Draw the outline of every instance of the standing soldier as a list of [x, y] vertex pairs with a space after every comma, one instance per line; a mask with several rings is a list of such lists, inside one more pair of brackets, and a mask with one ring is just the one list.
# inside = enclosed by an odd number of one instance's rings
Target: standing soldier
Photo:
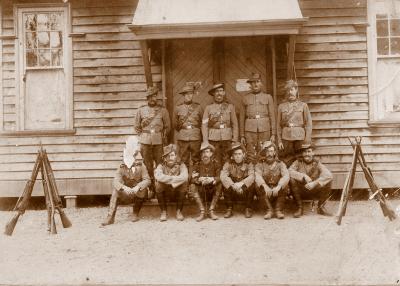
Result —
[[154, 161], [157, 165], [162, 163], [163, 142], [167, 137], [170, 131], [170, 120], [168, 112], [165, 108], [157, 104], [158, 87], [149, 87], [147, 91], [147, 105], [140, 107], [137, 111], [135, 119], [135, 124], [134, 126], [136, 131], [139, 135], [139, 142], [141, 145], [141, 152], [144, 158], [144, 163], [147, 168], [153, 184], [154, 186]]
[[160, 221], [167, 221], [167, 209], [166, 202], [167, 192], [175, 192], [177, 199], [177, 205], [176, 216], [177, 220], [182, 221], [184, 218], [182, 214], [183, 204], [188, 186], [188, 171], [184, 163], [180, 161], [177, 152], [177, 147], [173, 144], [164, 147], [163, 152], [163, 163], [158, 165], [155, 171], [155, 179], [156, 181], [155, 186], [157, 198], [161, 211]]
[[297, 81], [290, 80], [286, 82], [285, 88], [287, 97], [287, 101], [279, 105], [277, 119], [277, 132], [279, 148], [281, 152], [279, 156], [286, 164], [288, 167], [293, 162], [298, 151], [302, 144], [311, 144], [312, 122], [311, 115], [307, 104], [299, 100]]
[[277, 150], [276, 146], [273, 142], [265, 141], [260, 152], [261, 159], [255, 168], [255, 180], [257, 188], [257, 195], [261, 202], [265, 202], [267, 209], [264, 219], [271, 219], [273, 216], [273, 205], [275, 200], [275, 214], [278, 219], [283, 219], [284, 215], [283, 210], [285, 202], [287, 190], [287, 186], [289, 182], [289, 173], [285, 164], [277, 159]]
[[262, 84], [260, 74], [253, 73], [251, 78], [247, 82], [250, 84], [252, 92], [244, 96], [242, 103], [242, 106], [240, 114], [240, 131], [241, 141], [243, 145], [247, 145], [247, 155], [250, 161], [255, 162], [257, 158], [256, 155], [260, 151], [262, 143], [269, 140], [275, 142], [276, 131], [275, 112], [272, 96], [261, 91]]
[[227, 210], [224, 216], [226, 218], [233, 216], [233, 201], [238, 197], [244, 197], [246, 206], [245, 211], [245, 217], [249, 219], [252, 215], [252, 205], [254, 194], [254, 167], [252, 163], [247, 163], [245, 160], [245, 147], [238, 142], [234, 142], [228, 153], [231, 157], [230, 161], [226, 162], [223, 167], [220, 177], [224, 190], [224, 197], [226, 201]]
[[178, 133], [177, 137], [179, 150], [181, 159], [189, 169], [190, 163], [190, 158], [194, 164], [200, 160], [199, 151], [201, 143], [201, 124], [203, 112], [200, 104], [192, 101], [195, 90], [194, 86], [186, 84], [180, 92], [178, 93], [184, 95], [184, 103], [177, 106], [174, 118], [175, 122], [173, 122]]
[[201, 160], [195, 164], [192, 174], [190, 189], [190, 194], [195, 200], [200, 210], [200, 214], [196, 220], [201, 221], [207, 217], [207, 211], [202, 201], [202, 197], [204, 197], [204, 203], [207, 205], [208, 196], [212, 196], [212, 200], [209, 209], [209, 215], [212, 220], [217, 220], [218, 216], [214, 213], [217, 202], [221, 194], [222, 188], [220, 180], [220, 171], [221, 167], [219, 163], [215, 160], [213, 155], [215, 151], [215, 147], [208, 143], [202, 143], [200, 148], [201, 156]]
[[318, 195], [318, 202], [317, 213], [323, 215], [328, 216], [332, 215], [324, 208], [324, 205], [331, 193], [331, 185], [333, 178], [332, 173], [322, 163], [315, 159], [313, 149], [315, 148], [313, 144], [305, 144], [301, 147], [302, 157], [296, 160], [289, 168], [290, 178], [290, 188], [298, 208], [294, 215], [297, 218], [301, 216], [303, 212], [302, 200], [302, 196], [306, 195], [313, 196]]
[[226, 161], [228, 158], [227, 152], [230, 148], [232, 142], [238, 142], [238, 123], [234, 105], [227, 102], [226, 103], [224, 83], [214, 84], [213, 88], [209, 90], [209, 94], [214, 97], [214, 102], [206, 107], [203, 115], [202, 128], [203, 142], [210, 143], [216, 148], [215, 152], [217, 161], [221, 163]]
[[143, 159], [139, 151], [132, 152], [129, 150], [128, 141], [127, 146], [124, 151], [124, 163], [120, 165], [114, 178], [113, 185], [113, 190], [110, 201], [108, 214], [106, 220], [100, 225], [104, 226], [109, 225], [114, 223], [117, 208], [119, 200], [133, 200], [134, 202], [132, 222], [135, 222], [139, 220], [139, 214], [143, 201], [147, 195], [147, 189], [150, 185], [151, 181], [147, 171], [146, 165], [142, 164]]

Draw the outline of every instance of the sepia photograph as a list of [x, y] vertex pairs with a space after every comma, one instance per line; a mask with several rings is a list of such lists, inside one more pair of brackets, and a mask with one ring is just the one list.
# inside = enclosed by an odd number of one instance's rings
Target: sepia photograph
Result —
[[0, 0], [0, 285], [365, 285], [400, 285], [400, 0]]

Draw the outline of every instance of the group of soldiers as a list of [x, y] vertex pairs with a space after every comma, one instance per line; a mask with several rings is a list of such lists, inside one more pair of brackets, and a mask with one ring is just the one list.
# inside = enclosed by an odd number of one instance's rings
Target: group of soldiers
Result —
[[218, 201], [223, 195], [226, 206], [225, 218], [232, 217], [234, 204], [239, 200], [245, 200], [245, 218], [252, 217], [254, 198], [261, 202], [265, 211], [264, 219], [284, 218], [284, 207], [287, 197], [292, 196], [297, 207], [293, 217], [300, 217], [303, 213], [302, 199], [306, 196], [318, 199], [317, 214], [330, 215], [323, 206], [331, 194], [332, 173], [314, 157], [314, 146], [311, 142], [312, 122], [311, 115], [306, 103], [300, 101], [297, 82], [292, 80], [287, 81], [285, 87], [287, 101], [280, 104], [276, 113], [271, 95], [262, 92], [262, 84], [260, 75], [254, 73], [247, 81], [252, 91], [243, 96], [239, 119], [238, 121], [235, 106], [227, 101], [224, 83], [215, 84], [208, 92], [213, 98], [213, 103], [206, 106], [204, 112], [200, 104], [193, 101], [197, 86], [188, 82], [179, 93], [183, 96], [184, 102], [176, 107], [172, 123], [177, 133], [177, 144], [166, 144], [166, 140], [172, 128], [168, 111], [157, 103], [158, 88], [150, 87], [147, 91], [147, 104], [137, 110], [134, 127], [139, 136], [140, 149], [131, 154], [118, 169], [115, 177], [108, 215], [102, 226], [114, 223], [118, 202], [127, 199], [134, 201], [132, 222], [139, 220], [139, 212], [144, 200], [150, 197], [154, 190], [161, 212], [160, 221], [167, 221], [167, 199], [169, 193], [175, 193], [177, 205], [176, 220], [185, 220], [182, 212], [184, 200], [187, 196], [196, 202], [200, 213], [196, 220], [201, 222], [208, 216], [214, 220], [218, 219], [215, 209]]

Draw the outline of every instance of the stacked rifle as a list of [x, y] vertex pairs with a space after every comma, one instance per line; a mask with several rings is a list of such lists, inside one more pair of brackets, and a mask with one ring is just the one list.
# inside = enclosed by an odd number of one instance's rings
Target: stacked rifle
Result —
[[368, 199], [374, 199], [378, 201], [384, 216], [389, 218], [389, 220], [393, 220], [397, 218], [395, 211], [391, 207], [389, 203], [379, 187], [377, 185], [373, 177], [371, 170], [367, 165], [363, 152], [361, 148], [361, 137], [356, 137], [354, 141], [350, 138], [349, 139], [354, 151], [352, 159], [351, 167], [345, 181], [344, 187], [342, 191], [339, 207], [336, 218], [336, 222], [339, 226], [341, 224], [342, 218], [345, 215], [348, 201], [353, 189], [355, 175], [357, 164], [357, 160], [364, 174], [366, 180], [372, 193]]
[[60, 216], [63, 227], [66, 228], [73, 226], [64, 212], [61, 199], [57, 188], [54, 175], [46, 151], [41, 147], [40, 147], [30, 179], [26, 183], [23, 193], [18, 200], [14, 210], [16, 212], [6, 226], [4, 234], [11, 236], [20, 216], [24, 214], [28, 206], [32, 193], [35, 182], [39, 172], [41, 172], [42, 182], [45, 198], [48, 217], [47, 224], [48, 228], [47, 229], [52, 235], [57, 233], [55, 221], [55, 213], [58, 212]]

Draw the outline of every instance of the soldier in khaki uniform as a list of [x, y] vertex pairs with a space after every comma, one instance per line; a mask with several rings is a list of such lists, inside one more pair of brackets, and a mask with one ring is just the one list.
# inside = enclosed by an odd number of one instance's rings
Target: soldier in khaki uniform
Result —
[[240, 114], [240, 131], [241, 141], [243, 145], [246, 145], [247, 149], [247, 155], [250, 161], [255, 162], [262, 143], [269, 140], [275, 142], [276, 130], [275, 111], [272, 96], [261, 91], [262, 85], [260, 74], [253, 73], [251, 78], [247, 81], [251, 86], [251, 93], [245, 95], [242, 101], [242, 106]]
[[289, 181], [289, 173], [285, 164], [277, 159], [277, 149], [274, 143], [270, 141], [265, 141], [260, 152], [261, 159], [255, 168], [255, 180], [257, 188], [257, 195], [260, 200], [265, 203], [267, 207], [267, 211], [263, 219], [271, 219], [273, 216], [273, 205], [275, 202], [275, 214], [278, 219], [283, 219], [284, 215], [283, 211], [287, 192], [287, 188]]
[[286, 164], [288, 167], [293, 162], [298, 151], [302, 144], [311, 144], [312, 122], [311, 115], [307, 104], [299, 100], [297, 81], [290, 80], [286, 82], [285, 87], [288, 101], [280, 104], [278, 108], [277, 123], [277, 129], [278, 143], [280, 152], [279, 156]]
[[134, 126], [136, 131], [139, 135], [139, 142], [141, 145], [141, 152], [144, 159], [144, 163], [148, 170], [150, 176], [154, 184], [154, 161], [157, 165], [162, 162], [163, 142], [163, 138], [167, 137], [170, 131], [170, 118], [167, 110], [163, 107], [157, 104], [158, 87], [149, 87], [147, 91], [147, 105], [140, 107], [137, 111]]
[[203, 142], [210, 143], [216, 148], [215, 154], [218, 162], [225, 162], [228, 158], [227, 151], [230, 149], [232, 141], [237, 143], [239, 134], [238, 125], [238, 121], [237, 119], [234, 105], [226, 102], [224, 84], [220, 83], [214, 85], [212, 89], [210, 89], [208, 93], [214, 97], [214, 102], [206, 107], [203, 115], [202, 128]]
[[166, 204], [167, 192], [174, 192], [177, 196], [177, 205], [176, 218], [180, 221], [184, 220], [182, 212], [184, 199], [188, 188], [188, 170], [184, 163], [180, 161], [177, 152], [177, 147], [173, 144], [164, 147], [163, 152], [163, 163], [158, 165], [155, 171], [155, 179], [156, 181], [155, 186], [157, 198], [161, 211], [160, 221], [167, 221], [167, 206]]
[[200, 104], [192, 101], [195, 90], [193, 85], [186, 84], [179, 93], [184, 96], [184, 102], [176, 107], [174, 118], [174, 126], [178, 133], [177, 136], [177, 141], [181, 159], [189, 168], [191, 159], [194, 163], [198, 162], [200, 159], [199, 151], [201, 143], [201, 126], [203, 111]]
[[333, 178], [332, 174], [327, 167], [322, 164], [321, 162], [314, 158], [314, 152], [315, 146], [312, 144], [304, 144], [301, 148], [302, 154], [301, 158], [297, 159], [289, 168], [290, 178], [290, 186], [292, 194], [298, 207], [297, 211], [294, 213], [294, 217], [300, 217], [303, 213], [302, 196], [318, 196], [318, 202], [317, 213], [323, 215], [328, 216], [332, 215], [324, 208], [324, 205], [331, 193], [331, 185]]
[[143, 202], [147, 195], [148, 188], [151, 182], [146, 166], [142, 164], [143, 160], [141, 153], [137, 151], [133, 154], [127, 154], [124, 149], [124, 163], [120, 165], [115, 175], [113, 183], [113, 190], [110, 201], [108, 214], [106, 220], [100, 225], [104, 226], [109, 225], [114, 223], [117, 208], [119, 200], [125, 201], [129, 200], [134, 201], [133, 214], [132, 221], [135, 222], [139, 220], [139, 212]]
[[245, 217], [249, 219], [252, 215], [252, 205], [254, 194], [254, 167], [252, 163], [247, 163], [245, 159], [246, 154], [245, 151], [245, 147], [238, 142], [233, 142], [228, 153], [231, 155], [231, 159], [225, 163], [221, 171], [220, 179], [224, 188], [224, 197], [226, 201], [227, 210], [224, 216], [226, 218], [233, 216], [233, 202], [236, 198], [241, 197], [245, 199], [246, 206], [245, 211]]
[[[208, 143], [202, 143], [200, 148], [201, 156], [201, 160], [195, 164], [193, 169], [189, 194], [196, 202], [200, 211], [200, 215], [195, 219], [198, 221], [204, 220], [207, 216], [207, 210], [211, 219], [216, 220], [219, 218], [215, 213], [215, 208], [222, 191], [222, 188], [220, 178], [221, 164], [213, 157], [215, 150], [214, 146]], [[212, 197], [210, 206], [208, 211], [205, 207], [202, 201], [203, 197], [206, 205], [209, 197]]]

